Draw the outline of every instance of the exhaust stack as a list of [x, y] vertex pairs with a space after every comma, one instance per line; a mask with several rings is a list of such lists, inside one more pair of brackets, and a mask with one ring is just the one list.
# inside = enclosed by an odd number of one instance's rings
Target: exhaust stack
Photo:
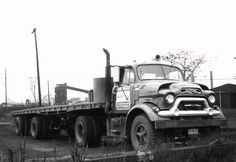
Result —
[[105, 80], [105, 99], [106, 103], [105, 110], [106, 114], [107, 112], [108, 114], [111, 109], [111, 92], [110, 90], [112, 89], [111, 84], [111, 71], [110, 58], [110, 54], [107, 49], [103, 48], [103, 50], [106, 55], [106, 65]]
[[107, 49], [103, 48], [103, 50], [106, 55], [106, 70], [105, 77], [107, 78], [111, 78], [111, 74], [110, 61], [110, 54]]

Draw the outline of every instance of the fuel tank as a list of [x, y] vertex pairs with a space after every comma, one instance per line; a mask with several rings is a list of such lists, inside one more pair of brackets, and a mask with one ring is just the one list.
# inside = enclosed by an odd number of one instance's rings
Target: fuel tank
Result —
[[93, 81], [93, 92], [94, 102], [99, 103], [107, 102], [106, 101], [106, 88], [109, 88], [109, 91], [110, 95], [109, 95], [111, 98], [111, 94], [113, 85], [113, 80], [111, 77], [110, 84], [112, 86], [108, 87], [107, 87], [106, 83], [106, 79], [104, 78], [94, 78]]

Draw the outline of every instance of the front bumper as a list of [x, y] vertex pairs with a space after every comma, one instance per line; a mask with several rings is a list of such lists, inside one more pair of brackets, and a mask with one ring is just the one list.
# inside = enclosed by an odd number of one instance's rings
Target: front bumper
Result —
[[199, 119], [197, 120], [158, 120], [154, 122], [155, 129], [160, 129], [177, 128], [191, 128], [208, 127], [213, 127], [220, 126], [218, 127], [225, 126], [227, 124], [227, 120], [223, 119]]
[[[158, 115], [162, 117], [178, 117], [195, 116], [216, 116], [220, 114], [220, 112], [219, 110], [215, 110], [211, 108], [205, 98], [201, 98], [185, 97], [180, 97], [182, 98], [177, 98], [173, 106], [168, 110], [163, 110], [158, 112]], [[202, 110], [179, 110], [178, 108], [179, 104], [183, 101], [184, 103], [184, 101], [201, 102], [204, 104], [204, 109]]]

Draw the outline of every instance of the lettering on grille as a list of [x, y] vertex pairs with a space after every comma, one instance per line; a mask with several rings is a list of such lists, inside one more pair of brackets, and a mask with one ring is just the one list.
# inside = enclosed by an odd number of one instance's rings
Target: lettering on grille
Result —
[[181, 91], [181, 93], [188, 94], [201, 94], [201, 89], [199, 88], [182, 88]]

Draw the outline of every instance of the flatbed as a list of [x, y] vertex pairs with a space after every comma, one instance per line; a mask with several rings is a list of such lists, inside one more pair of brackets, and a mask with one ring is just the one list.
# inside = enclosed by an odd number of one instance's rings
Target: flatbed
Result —
[[63, 114], [69, 112], [81, 110], [99, 109], [103, 108], [104, 110], [105, 104], [106, 103], [78, 103], [80, 104], [64, 105], [47, 106], [43, 107], [30, 108], [14, 111], [12, 111], [11, 114], [13, 116], [24, 115], [28, 114], [27, 115], [37, 114], [42, 115], [47, 115], [52, 114], [50, 115]]

